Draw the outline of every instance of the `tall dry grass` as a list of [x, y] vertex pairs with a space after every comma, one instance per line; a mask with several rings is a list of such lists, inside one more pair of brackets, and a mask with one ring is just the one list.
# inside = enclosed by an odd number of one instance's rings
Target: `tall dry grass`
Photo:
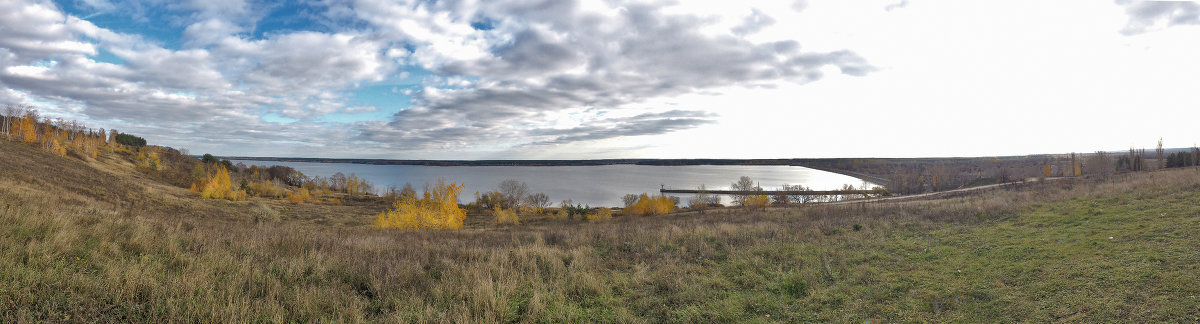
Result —
[[[947, 224], [971, 224], [1009, 217], [1034, 206], [1081, 198], [1129, 194], [1153, 196], [1181, 190], [1200, 191], [1200, 173], [1195, 169], [1121, 175], [1105, 181], [1077, 180], [1027, 184], [939, 200], [838, 205], [758, 211], [722, 209], [699, 214], [672, 214], [655, 217], [617, 217], [607, 222], [584, 223], [551, 222], [529, 227], [467, 228], [461, 231], [389, 231], [360, 226], [335, 226], [301, 221], [304, 211], [284, 205], [277, 207], [283, 221], [255, 221], [257, 215], [274, 213], [242, 203], [188, 200], [172, 194], [163, 186], [142, 184], [149, 179], [114, 175], [76, 162], [42, 168], [4, 157], [0, 163], [0, 224], [4, 224], [0, 247], [0, 321], [153, 321], [167, 319], [210, 322], [283, 321], [507, 322], [656, 321], [738, 321], [746, 319], [721, 317], [740, 311], [707, 310], [696, 306], [729, 291], [770, 290], [776, 280], [788, 279], [780, 290], [791, 296], [809, 298], [807, 285], [829, 280], [874, 280], [870, 271], [856, 269], [839, 248], [857, 244], [836, 233], [860, 227], [865, 238], [883, 239], [894, 233]], [[78, 184], [46, 173], [59, 168], [99, 183]], [[29, 166], [36, 176], [17, 175], [20, 167]], [[776, 313], [774, 318], [787, 321], [804, 319]]]

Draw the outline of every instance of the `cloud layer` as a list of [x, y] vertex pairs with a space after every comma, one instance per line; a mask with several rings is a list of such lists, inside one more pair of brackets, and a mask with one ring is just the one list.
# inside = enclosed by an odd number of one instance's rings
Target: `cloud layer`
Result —
[[1125, 6], [1130, 20], [1122, 32], [1127, 35], [1139, 34], [1175, 26], [1200, 25], [1200, 3], [1193, 1], [1141, 1], [1120, 0], [1116, 2]]
[[[87, 1], [70, 6], [31, 0], [3, 2], [0, 12], [0, 101], [43, 106], [47, 113], [142, 134], [157, 142], [234, 154], [265, 155], [311, 152], [403, 157], [406, 153], [434, 150], [502, 150], [529, 145], [553, 145], [673, 132], [713, 123], [720, 113], [685, 107], [646, 107], [646, 101], [733, 86], [762, 87], [784, 82], [801, 84], [820, 80], [829, 69], [860, 77], [876, 69], [850, 50], [808, 51], [793, 39], [762, 40], [750, 37], [777, 22], [767, 12], [752, 10], [726, 16], [694, 15], [678, 4], [613, 1], [324, 1], [288, 8], [242, 0], [171, 3]], [[390, 111], [356, 100], [364, 89], [381, 85], [395, 88], [405, 103]], [[101, 26], [79, 17], [119, 18], [165, 28], [166, 37]], [[384, 110], [392, 115], [367, 120], [345, 117]]]

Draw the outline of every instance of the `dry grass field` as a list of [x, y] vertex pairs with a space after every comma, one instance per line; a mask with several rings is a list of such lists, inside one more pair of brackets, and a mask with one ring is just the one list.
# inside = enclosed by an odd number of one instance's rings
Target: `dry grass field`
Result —
[[397, 231], [370, 228], [374, 215], [388, 206], [386, 202], [368, 199], [345, 201], [342, 206], [255, 199], [239, 202], [206, 199], [135, 170], [131, 163], [113, 155], [95, 160], [53, 157], [25, 144], [0, 141], [0, 322], [112, 322], [117, 321], [254, 322], [930, 322], [1200, 322], [1200, 169], [1186, 168], [1118, 175], [1104, 181], [1083, 179], [1038, 183], [933, 200], [752, 210], [725, 209], [647, 217], [617, 217], [605, 222], [529, 218], [517, 226], [497, 226], [481, 216], [469, 216], [465, 228], [457, 231]]

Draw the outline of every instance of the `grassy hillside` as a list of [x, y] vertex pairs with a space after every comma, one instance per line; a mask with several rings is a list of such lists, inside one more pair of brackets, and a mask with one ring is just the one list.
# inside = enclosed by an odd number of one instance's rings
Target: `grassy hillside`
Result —
[[621, 217], [602, 223], [545, 220], [519, 227], [488, 227], [485, 220], [468, 220], [468, 229], [450, 232], [376, 230], [365, 226], [382, 207], [366, 203], [338, 206], [285, 203], [254, 198], [247, 202], [207, 200], [138, 172], [126, 161], [113, 157], [93, 161], [49, 156], [23, 144], [0, 141], [0, 322], [47, 321], [83, 322], [176, 319], [187, 321], [577, 322], [608, 322], [985, 321], [1200, 321], [1200, 180], [1200, 170], [1193, 168], [1118, 176], [1104, 182], [1065, 180], [938, 200], [747, 211], [729, 210], [651, 217]]

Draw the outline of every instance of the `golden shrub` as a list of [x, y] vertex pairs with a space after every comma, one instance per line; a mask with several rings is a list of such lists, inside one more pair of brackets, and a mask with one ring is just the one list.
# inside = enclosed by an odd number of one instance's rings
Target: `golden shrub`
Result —
[[162, 170], [163, 166], [160, 153], [159, 148], [150, 146], [143, 146], [136, 151], [135, 160], [136, 164], [138, 167], [156, 170]]
[[246, 197], [246, 192], [242, 190], [233, 190], [232, 183], [228, 171], [222, 166], [218, 166], [216, 171], [205, 180], [203, 184], [196, 188], [200, 193], [203, 198], [218, 199], [222, 199], [234, 201], [244, 200]]
[[284, 188], [274, 181], [268, 180], [264, 180], [262, 181], [252, 181], [247, 186], [249, 193], [255, 196], [261, 197], [280, 198], [285, 196], [285, 194], [290, 194]]
[[292, 203], [300, 203], [308, 201], [312, 199], [312, 197], [308, 189], [304, 188], [300, 188], [295, 192], [287, 192], [287, 200]]
[[50, 141], [48, 149], [52, 154], [62, 157], [66, 155], [66, 147], [63, 145], [61, 145], [59, 139], [55, 138]]
[[391, 210], [385, 210], [376, 216], [375, 226], [379, 228], [394, 228], [407, 230], [426, 229], [461, 229], [466, 212], [458, 206], [457, 200], [463, 186], [454, 183], [446, 184], [443, 179], [439, 179], [436, 185], [425, 191], [423, 198], [407, 197], [395, 201]]
[[624, 209], [623, 213], [627, 215], [661, 215], [669, 213], [675, 210], [675, 203], [670, 197], [662, 196], [658, 196], [652, 197], [645, 193], [642, 193], [634, 204]]
[[765, 195], [752, 195], [747, 197], [743, 204], [743, 206], [751, 208], [763, 208], [767, 207], [770, 203], [770, 198]]
[[504, 224], [519, 225], [519, 217], [516, 211], [512, 209], [504, 209], [499, 207], [495, 207], [493, 211], [494, 220], [495, 224], [499, 225]]
[[549, 214], [547, 218], [554, 219], [565, 219], [569, 218], [569, 212], [564, 208], [558, 210], [558, 212]]
[[586, 215], [586, 219], [590, 221], [602, 221], [611, 219], [612, 215], [612, 210], [609, 208], [602, 207], [595, 213], [590, 213]]

